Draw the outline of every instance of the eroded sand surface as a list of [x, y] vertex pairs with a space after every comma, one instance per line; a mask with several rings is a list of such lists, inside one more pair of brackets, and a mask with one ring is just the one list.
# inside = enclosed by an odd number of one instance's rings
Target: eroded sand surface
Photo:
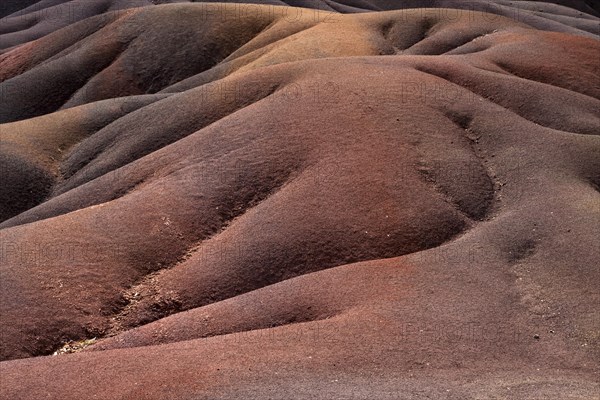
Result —
[[41, 0], [7, 4], [0, 26], [0, 361], [0, 398], [14, 399], [597, 399], [600, 349], [599, 296], [600, 274], [600, 8], [591, 1], [330, 0], [264, 1], [258, 4], [130, 0]]

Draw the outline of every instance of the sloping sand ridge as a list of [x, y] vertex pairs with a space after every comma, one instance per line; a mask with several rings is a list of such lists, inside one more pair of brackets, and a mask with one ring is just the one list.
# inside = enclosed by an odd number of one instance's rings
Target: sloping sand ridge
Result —
[[600, 305], [600, 14], [594, 1], [389, 1], [381, 0], [265, 1], [260, 4], [130, 0], [44, 0], [7, 9], [0, 23], [0, 399], [596, 399], [599, 392]]

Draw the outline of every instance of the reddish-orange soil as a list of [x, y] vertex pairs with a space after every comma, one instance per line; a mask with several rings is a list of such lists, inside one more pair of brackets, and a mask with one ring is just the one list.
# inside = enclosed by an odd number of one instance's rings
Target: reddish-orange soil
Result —
[[597, 399], [599, 391], [600, 325], [600, 22], [598, 5], [588, 1], [330, 0], [264, 1], [260, 4], [131, 0], [45, 0], [6, 4], [0, 28], [0, 399], [10, 399]]

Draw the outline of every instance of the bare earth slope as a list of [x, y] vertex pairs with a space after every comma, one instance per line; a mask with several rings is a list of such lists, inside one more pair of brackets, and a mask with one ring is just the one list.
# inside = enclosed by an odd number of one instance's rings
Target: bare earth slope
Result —
[[[0, 52], [4, 52], [16, 46], [41, 37], [59, 29], [98, 14], [109, 12], [123, 13], [129, 8], [152, 6], [168, 3], [198, 3], [210, 7], [216, 12], [213, 3], [234, 3], [238, 16], [243, 18], [266, 12], [273, 12], [273, 6], [294, 6], [294, 8], [280, 9], [276, 12], [284, 13], [288, 21], [296, 19], [302, 12], [297, 7], [305, 7], [335, 13], [359, 13], [371, 11], [385, 11], [403, 9], [443, 8], [486, 12], [504, 16], [526, 23], [539, 29], [566, 32], [578, 35], [600, 35], [600, 6], [597, 1], [585, 0], [554, 0], [550, 1], [498, 0], [485, 0], [481, 1], [465, 0], [237, 0], [219, 2], [214, 1], [166, 0], [41, 0], [27, 7], [31, 0], [20, 0], [22, 9], [13, 13], [15, 6], [5, 0], [1, 3], [5, 10], [0, 9], [0, 25]], [[456, 11], [442, 11], [447, 18], [457, 15]]]
[[[596, 399], [599, 389], [600, 326], [598, 313], [600, 274], [600, 46], [597, 11], [585, 1], [524, 2], [396, 1], [271, 1], [259, 5], [186, 2], [44, 0], [0, 20], [0, 174], [0, 398], [13, 399], [534, 399]], [[74, 354], [59, 354], [70, 348], [82, 348]], [[82, 10], [80, 16], [56, 10]]]

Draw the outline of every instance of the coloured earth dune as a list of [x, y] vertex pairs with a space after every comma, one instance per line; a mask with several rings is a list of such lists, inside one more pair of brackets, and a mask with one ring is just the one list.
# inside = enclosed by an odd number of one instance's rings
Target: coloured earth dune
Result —
[[599, 399], [600, 366], [600, 4], [594, 1], [330, 0], [243, 1], [53, 0], [4, 0], [0, 8], [0, 399], [388, 399], [392, 400]]

